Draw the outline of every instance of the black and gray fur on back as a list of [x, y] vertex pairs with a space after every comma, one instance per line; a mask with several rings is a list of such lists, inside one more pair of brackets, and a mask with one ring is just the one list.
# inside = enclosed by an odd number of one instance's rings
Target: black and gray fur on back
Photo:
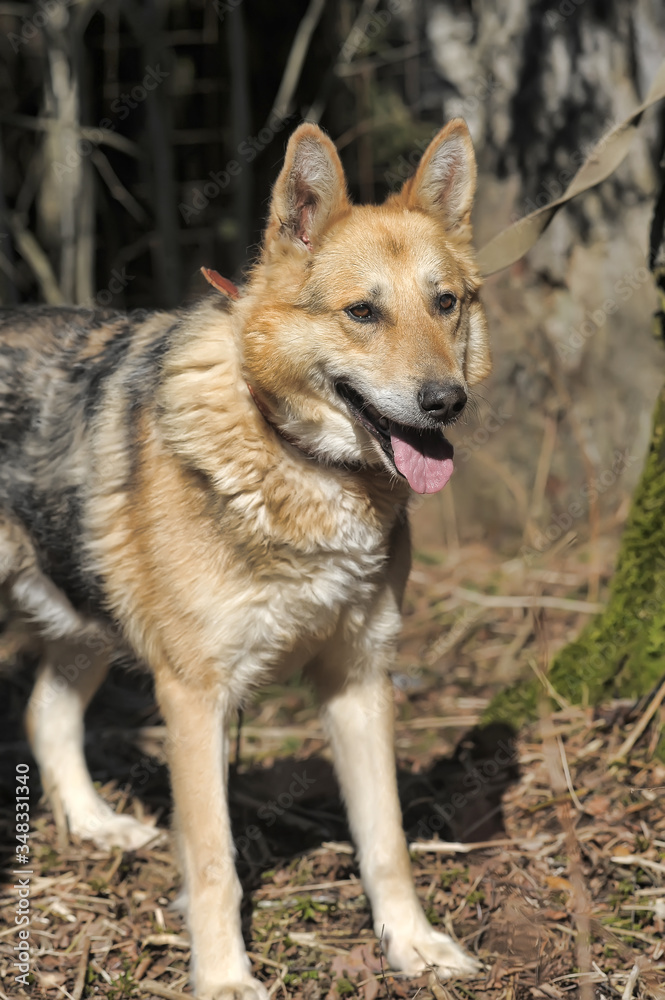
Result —
[[99, 617], [105, 613], [102, 588], [85, 550], [82, 520], [85, 516], [86, 490], [94, 454], [96, 420], [119, 419], [117, 406], [105, 414], [102, 407], [110, 388], [124, 397], [126, 433], [129, 439], [137, 410], [151, 399], [159, 377], [161, 360], [181, 319], [177, 314], [139, 311], [127, 314], [70, 307], [43, 306], [0, 310], [0, 582], [20, 587], [23, 601], [30, 586], [35, 591], [33, 604], [42, 601], [35, 580], [48, 589], [50, 581], [65, 597], [73, 610]]

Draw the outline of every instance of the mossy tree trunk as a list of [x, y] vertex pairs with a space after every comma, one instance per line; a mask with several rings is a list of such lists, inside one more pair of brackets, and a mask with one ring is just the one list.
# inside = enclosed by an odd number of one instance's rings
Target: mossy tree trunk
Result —
[[[649, 452], [641, 480], [635, 493], [621, 545], [607, 605], [601, 613], [587, 625], [578, 638], [559, 652], [550, 667], [548, 679], [555, 691], [568, 702], [596, 704], [608, 697], [645, 695], [665, 674], [665, 385], [656, 404]], [[535, 716], [542, 689], [540, 682], [535, 679], [520, 683], [499, 694], [491, 703], [486, 713], [488, 720], [502, 720], [517, 725]], [[650, 236], [649, 263], [658, 287], [661, 307], [655, 318], [658, 335], [665, 337], [665, 174], [664, 170]]]

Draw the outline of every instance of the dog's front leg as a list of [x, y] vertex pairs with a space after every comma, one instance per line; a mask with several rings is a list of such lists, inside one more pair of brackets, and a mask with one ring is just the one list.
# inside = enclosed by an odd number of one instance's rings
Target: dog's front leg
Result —
[[200, 1000], [263, 1000], [268, 996], [263, 986], [252, 977], [242, 937], [240, 918], [241, 887], [235, 871], [234, 849], [228, 811], [226, 781], [226, 728], [229, 708], [224, 692], [198, 689], [175, 676], [170, 670], [166, 669], [156, 675], [156, 693], [167, 726], [169, 760], [175, 808], [175, 828], [184, 872], [187, 915], [192, 942], [192, 962], [195, 993]]
[[[391, 967], [412, 974], [419, 974], [427, 967], [434, 967], [441, 978], [454, 978], [471, 975], [479, 969], [476, 962], [448, 936], [434, 929], [427, 920], [416, 895], [403, 828], [397, 789], [393, 734], [394, 722], [392, 683], [385, 672], [379, 670], [351, 672], [346, 662], [346, 685], [325, 700], [324, 716], [333, 751], [336, 769], [346, 803], [352, 832], [357, 847], [363, 883], [372, 907], [375, 931], [380, 936]], [[330, 662], [323, 675], [343, 677], [342, 649], [338, 646], [330, 656], [337, 662], [332, 671]], [[353, 650], [347, 649], [346, 653], [353, 657]]]

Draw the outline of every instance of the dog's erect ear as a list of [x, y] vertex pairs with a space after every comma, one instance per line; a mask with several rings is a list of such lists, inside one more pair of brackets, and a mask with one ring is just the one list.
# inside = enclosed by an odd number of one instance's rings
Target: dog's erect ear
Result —
[[298, 127], [289, 140], [284, 165], [273, 190], [269, 221], [265, 237], [266, 247], [277, 237], [284, 235], [310, 249], [316, 248], [319, 237], [330, 220], [349, 205], [343, 169], [334, 144], [317, 125], [305, 123]]
[[477, 171], [474, 150], [467, 126], [462, 118], [454, 118], [433, 139], [426, 150], [413, 177], [406, 181], [398, 197], [407, 208], [422, 210], [439, 217], [445, 228], [452, 231], [464, 228], [469, 225], [471, 209], [475, 192]]

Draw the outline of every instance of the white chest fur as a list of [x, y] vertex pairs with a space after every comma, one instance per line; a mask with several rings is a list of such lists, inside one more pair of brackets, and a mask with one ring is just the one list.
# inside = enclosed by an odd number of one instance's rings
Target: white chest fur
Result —
[[[385, 566], [388, 559], [387, 545], [383, 543], [366, 550], [349, 548], [335, 551], [296, 552], [280, 546], [255, 567], [239, 562], [227, 567], [219, 585], [212, 615], [209, 597], [200, 593], [200, 610], [206, 612], [200, 623], [199, 638], [206, 646], [208, 655], [216, 661], [221, 677], [241, 700], [249, 689], [271, 677], [283, 677], [299, 669], [328, 642], [340, 637], [360, 634], [371, 618], [379, 595], [382, 591]], [[190, 594], [190, 599], [196, 601], [197, 594]]]

